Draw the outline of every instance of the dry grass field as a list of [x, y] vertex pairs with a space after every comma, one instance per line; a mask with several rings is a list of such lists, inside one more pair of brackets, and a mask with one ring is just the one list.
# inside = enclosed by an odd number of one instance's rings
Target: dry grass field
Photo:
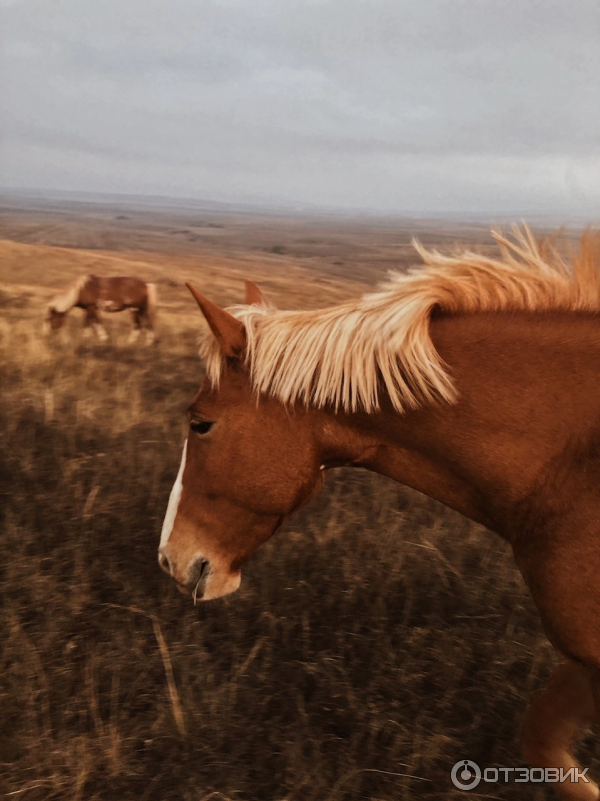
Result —
[[[0, 347], [1, 353], [0, 460], [0, 797], [24, 801], [380, 801], [463, 798], [450, 782], [450, 768], [459, 759], [472, 759], [484, 766], [521, 766], [517, 734], [525, 702], [546, 677], [554, 658], [508, 549], [500, 539], [413, 491], [362, 471], [338, 470], [320, 496], [259, 551], [246, 569], [239, 594], [195, 608], [157, 568], [156, 551], [164, 511], [180, 457], [185, 410], [202, 377], [194, 343], [201, 318], [181, 282], [191, 279], [217, 302], [239, 301], [243, 276], [258, 281], [281, 306], [308, 307], [359, 294], [392, 267], [404, 267], [413, 260], [408, 243], [413, 232], [429, 243], [459, 240], [489, 247], [487, 233], [475, 227], [449, 228], [391, 223], [305, 220], [69, 204], [4, 207], [0, 224]], [[44, 302], [81, 272], [135, 275], [157, 281], [161, 299], [158, 347], [127, 347], [128, 320], [120, 314], [106, 321], [112, 339], [102, 345], [81, 338], [79, 312], [72, 312], [67, 338], [44, 342], [40, 335]], [[534, 786], [483, 784], [466, 798], [551, 799], [551, 792]], [[593, 740], [583, 762], [592, 765]]]

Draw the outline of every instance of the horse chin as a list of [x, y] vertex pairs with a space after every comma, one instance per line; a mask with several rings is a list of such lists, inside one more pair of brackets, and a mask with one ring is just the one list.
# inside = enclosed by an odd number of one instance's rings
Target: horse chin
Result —
[[239, 570], [232, 573], [212, 571], [205, 581], [199, 581], [191, 594], [195, 605], [200, 602], [217, 599], [236, 592], [239, 588], [241, 581], [241, 571]]

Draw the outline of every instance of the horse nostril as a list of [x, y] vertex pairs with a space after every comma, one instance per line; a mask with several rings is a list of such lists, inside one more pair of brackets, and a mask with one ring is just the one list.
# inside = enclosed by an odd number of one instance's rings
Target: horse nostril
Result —
[[193, 584], [192, 595], [195, 606], [198, 600], [202, 599], [204, 594], [206, 583], [210, 569], [210, 564], [208, 560], [202, 557], [195, 560], [191, 570], [192, 584]]
[[210, 569], [210, 564], [208, 560], [202, 557], [195, 560], [190, 570], [189, 576], [191, 580], [196, 586], [201, 583], [206, 579]]
[[158, 555], [158, 559], [159, 565], [163, 571], [167, 573], [168, 575], [172, 575], [171, 565], [168, 558], [165, 553], [161, 550]]

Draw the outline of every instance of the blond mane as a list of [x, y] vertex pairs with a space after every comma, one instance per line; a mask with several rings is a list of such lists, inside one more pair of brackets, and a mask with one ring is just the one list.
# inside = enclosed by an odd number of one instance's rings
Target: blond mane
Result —
[[[452, 313], [516, 310], [600, 310], [599, 235], [584, 234], [580, 252], [567, 263], [550, 242], [537, 243], [528, 227], [514, 228], [512, 240], [492, 231], [500, 250], [500, 258], [493, 258], [468, 250], [450, 256], [425, 248], [418, 242], [412, 241], [425, 266], [410, 269], [406, 274], [393, 273], [379, 289], [356, 300], [313, 311], [283, 311], [264, 306], [237, 306], [228, 310], [244, 323], [248, 337], [245, 358], [255, 392], [270, 394], [286, 404], [300, 403], [320, 407], [329, 405], [338, 410], [374, 412], [379, 406], [380, 392], [386, 392], [398, 412], [437, 400], [453, 403], [458, 396], [450, 375], [435, 349], [429, 333], [429, 322], [434, 309]], [[205, 362], [209, 380], [217, 386], [224, 367], [224, 357], [212, 334], [207, 331], [200, 338], [200, 354]]]
[[48, 309], [61, 313], [65, 313], [75, 305], [78, 301], [80, 292], [82, 288], [89, 279], [90, 275], [83, 275], [77, 279], [63, 292], [54, 296], [48, 305]]

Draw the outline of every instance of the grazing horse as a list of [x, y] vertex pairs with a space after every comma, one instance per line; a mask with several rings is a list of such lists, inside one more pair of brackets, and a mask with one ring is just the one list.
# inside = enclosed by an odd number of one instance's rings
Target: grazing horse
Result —
[[416, 246], [426, 266], [393, 276], [379, 290], [358, 299], [315, 311], [278, 311], [264, 302], [257, 287], [250, 285], [248, 304], [225, 311], [189, 286], [210, 328], [200, 340], [208, 375], [188, 411], [189, 431], [162, 529], [158, 563], [195, 600], [218, 598], [239, 588], [241, 566], [287, 517], [319, 492], [328, 469], [346, 464], [370, 469], [418, 490], [500, 534], [510, 543], [518, 566], [538, 608], [548, 637], [564, 659], [525, 715], [522, 738], [525, 757], [532, 767], [563, 769], [567, 781], [554, 785], [563, 799], [585, 801], [599, 798], [598, 786], [581, 773], [572, 753], [573, 742], [600, 714], [600, 236], [585, 234], [580, 251], [567, 261], [549, 244], [539, 244], [525, 227], [509, 239], [495, 233], [501, 256], [492, 259], [470, 251], [450, 256]]
[[45, 326], [46, 332], [59, 329], [63, 326], [68, 311], [75, 306], [85, 310], [84, 327], [87, 333], [92, 327], [100, 341], [106, 341], [108, 336], [100, 318], [100, 311], [115, 312], [131, 309], [133, 328], [129, 338], [130, 343], [137, 339], [144, 328], [148, 344], [155, 341], [154, 323], [156, 314], [157, 296], [156, 285], [134, 277], [100, 277], [93, 275], [80, 276], [64, 293], [54, 297], [48, 305]]

